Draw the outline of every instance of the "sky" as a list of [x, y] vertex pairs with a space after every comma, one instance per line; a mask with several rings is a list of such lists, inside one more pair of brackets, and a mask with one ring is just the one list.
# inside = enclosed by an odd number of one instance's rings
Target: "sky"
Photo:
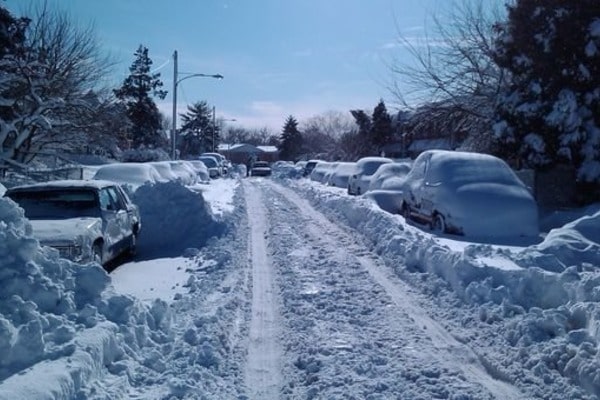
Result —
[[3, 3], [16, 15], [29, 4], [45, 2], [68, 12], [75, 21], [83, 26], [92, 23], [102, 46], [117, 62], [111, 84], [118, 86], [127, 74], [135, 51], [140, 44], [146, 46], [166, 89], [170, 92], [164, 100], [156, 100], [160, 110], [168, 116], [172, 115], [173, 53], [177, 49], [179, 73], [222, 74], [224, 79], [190, 78], [178, 85], [178, 110], [183, 113], [186, 104], [204, 100], [215, 106], [217, 118], [236, 119], [229, 124], [258, 128], [268, 127], [279, 132], [289, 114], [300, 120], [331, 110], [346, 112], [351, 109], [373, 109], [381, 98], [392, 112], [397, 103], [389, 88], [393, 79], [389, 67], [392, 57], [405, 57], [404, 50], [396, 45], [398, 34], [417, 37], [423, 35], [427, 19], [451, 2], [447, 0], [202, 0], [193, 1], [187, 0], [112, 0], [94, 1], [72, 0], [8, 0]]
[[[29, 223], [15, 203], [0, 196], [0, 389], [0, 400], [75, 399], [227, 399], [356, 398], [557, 400], [570, 399], [594, 400], [600, 395], [598, 291], [600, 256], [600, 203], [555, 220], [554, 229], [532, 246], [508, 246], [479, 243], [471, 237], [441, 236], [382, 210], [364, 196], [349, 196], [345, 190], [300, 178], [289, 167], [279, 166], [271, 178], [225, 179], [187, 186], [171, 181], [130, 187], [143, 217], [137, 258], [123, 264], [108, 275], [98, 264], [76, 264], [58, 258], [58, 252], [32, 239]], [[122, 182], [130, 181], [129, 169], [123, 168], [118, 176]]]

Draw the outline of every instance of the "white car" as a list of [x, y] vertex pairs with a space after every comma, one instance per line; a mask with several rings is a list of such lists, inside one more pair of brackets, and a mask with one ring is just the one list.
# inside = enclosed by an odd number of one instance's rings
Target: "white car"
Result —
[[536, 237], [539, 233], [537, 204], [528, 189], [504, 161], [496, 157], [485, 154], [439, 150], [429, 150], [418, 156], [405, 180], [402, 191], [402, 213], [406, 219], [413, 219], [427, 224], [435, 231], [482, 237]]
[[190, 164], [192, 165], [196, 172], [198, 181], [199, 181], [203, 183], [209, 182], [210, 178], [209, 172], [207, 167], [206, 166], [202, 161], [198, 160], [189, 160]]
[[371, 177], [381, 165], [394, 162], [391, 159], [383, 157], [365, 157], [358, 160], [356, 164], [353, 172], [348, 181], [347, 192], [351, 195], [360, 195], [365, 193], [369, 189]]
[[15, 187], [7, 190], [5, 196], [13, 200], [23, 209], [33, 228], [33, 235], [43, 245], [56, 248], [62, 257], [78, 262], [98, 261], [102, 266], [124, 253], [135, 254], [137, 238], [141, 230], [141, 220], [138, 208], [131, 201], [123, 189], [116, 182], [93, 180], [80, 181], [76, 180], [62, 180]]
[[370, 181], [369, 191], [376, 190], [395, 190], [400, 191], [407, 175], [411, 169], [411, 164], [406, 162], [394, 162], [392, 163], [388, 163], [380, 166], [372, 177]]
[[349, 178], [352, 174], [355, 167], [355, 163], [349, 162], [338, 162], [331, 172], [328, 176], [327, 184], [331, 186], [342, 188], [347, 188]]
[[218, 160], [213, 156], [201, 156], [197, 159], [204, 163], [208, 170], [211, 179], [215, 179], [221, 176], [222, 174], [222, 169], [220, 165]]
[[140, 186], [147, 184], [153, 184], [164, 180], [154, 166], [149, 163], [115, 163], [101, 166], [96, 172], [92, 179], [113, 181], [130, 187], [131, 191], [135, 191]]
[[322, 161], [318, 161], [312, 169], [310, 173], [310, 180], [322, 183], [326, 183], [325, 178], [332, 166], [332, 162]]

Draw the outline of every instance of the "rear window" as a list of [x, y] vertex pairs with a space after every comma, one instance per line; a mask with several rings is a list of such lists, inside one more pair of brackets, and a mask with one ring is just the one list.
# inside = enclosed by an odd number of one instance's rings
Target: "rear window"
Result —
[[17, 203], [25, 212], [25, 216], [30, 219], [60, 219], [80, 217], [96, 217], [100, 215], [98, 199], [95, 190], [85, 189], [52, 189], [48, 190], [20, 190], [13, 192], [8, 192], [7, 196]]

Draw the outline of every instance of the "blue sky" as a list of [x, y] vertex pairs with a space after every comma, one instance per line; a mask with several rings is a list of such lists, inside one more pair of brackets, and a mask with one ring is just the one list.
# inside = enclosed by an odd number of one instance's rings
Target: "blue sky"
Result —
[[[157, 100], [160, 110], [171, 116], [173, 73], [172, 57], [174, 50], [178, 51], [179, 71], [223, 75], [225, 79], [191, 78], [179, 84], [178, 91], [178, 110], [185, 111], [185, 104], [203, 100], [216, 107], [217, 117], [238, 120], [231, 124], [254, 128], [268, 127], [274, 131], [280, 131], [288, 115], [294, 115], [299, 121], [330, 110], [373, 109], [381, 97], [391, 111], [395, 110], [395, 100], [388, 88], [392, 78], [388, 64], [392, 57], [403, 57], [402, 48], [394, 46], [399, 31], [408, 36], [424, 35], [424, 23], [441, 5], [448, 4], [447, 0], [128, 0], [47, 0], [48, 4], [69, 12], [74, 21], [83, 25], [93, 23], [100, 43], [117, 61], [111, 83], [117, 87], [127, 74], [135, 51], [141, 43], [146, 47], [169, 93], [163, 101]], [[19, 15], [26, 0], [8, 0], [3, 3], [15, 14]]]

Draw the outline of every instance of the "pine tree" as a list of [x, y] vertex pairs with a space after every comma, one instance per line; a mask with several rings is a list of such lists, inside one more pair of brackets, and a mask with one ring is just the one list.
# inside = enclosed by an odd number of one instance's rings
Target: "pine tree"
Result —
[[280, 153], [280, 159], [294, 161], [302, 154], [303, 139], [302, 135], [298, 129], [298, 122], [291, 114], [287, 119], [284, 125], [282, 134], [281, 134], [278, 148]]
[[344, 140], [351, 145], [350, 147], [354, 149], [352, 152], [356, 159], [376, 154], [376, 149], [372, 149], [371, 136], [372, 122], [370, 116], [363, 110], [351, 110], [350, 112], [359, 128], [357, 133], [348, 135]]
[[383, 151], [383, 147], [392, 141], [392, 127], [391, 118], [387, 111], [386, 107], [382, 99], [374, 109], [372, 117], [372, 124], [370, 132], [370, 140], [373, 148], [378, 155], [381, 155]]
[[519, 0], [508, 8], [508, 22], [497, 27], [498, 35], [494, 57], [498, 65], [509, 72], [509, 83], [497, 107], [498, 120], [495, 126], [495, 133], [499, 143], [500, 155], [506, 157], [515, 157], [521, 165], [541, 169], [559, 162], [571, 164], [578, 169], [580, 179], [586, 181], [600, 181], [600, 63], [600, 3], [596, 0], [565, 1], [561, 0]]
[[147, 48], [141, 45], [134, 54], [135, 59], [130, 68], [130, 74], [124, 81], [122, 86], [114, 91], [117, 98], [126, 104], [128, 116], [132, 124], [131, 137], [133, 146], [161, 147], [166, 145], [166, 139], [162, 132], [161, 121], [162, 117], [152, 97], [164, 98], [168, 92], [160, 89], [163, 85], [160, 79], [160, 73], [151, 73], [152, 61], [149, 57]]
[[182, 124], [180, 135], [179, 135], [181, 143], [179, 145], [182, 157], [196, 156], [204, 152], [209, 152], [217, 148], [220, 138], [218, 127], [213, 126], [212, 119], [212, 111], [206, 101], [202, 101], [189, 106], [186, 114], [181, 114]]

